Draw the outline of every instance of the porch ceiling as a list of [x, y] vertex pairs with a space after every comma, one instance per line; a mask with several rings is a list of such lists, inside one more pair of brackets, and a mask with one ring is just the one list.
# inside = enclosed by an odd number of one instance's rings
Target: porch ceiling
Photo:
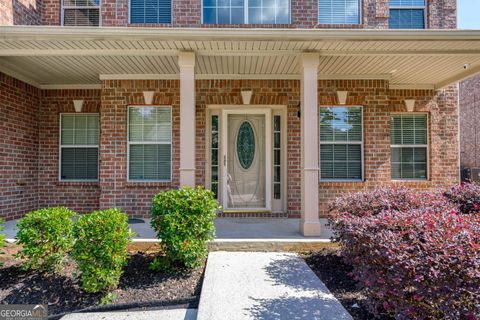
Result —
[[391, 30], [353, 30], [203, 29], [97, 28], [35, 27], [15, 27], [0, 27], [0, 70], [39, 87], [48, 88], [75, 87], [98, 87], [102, 79], [177, 79], [179, 71], [177, 56], [180, 51], [196, 51], [195, 71], [197, 79], [300, 79], [300, 70], [298, 60], [301, 52], [318, 52], [320, 56], [319, 79], [389, 79], [391, 88], [440, 88], [480, 72], [480, 30], [417, 30], [413, 31]]

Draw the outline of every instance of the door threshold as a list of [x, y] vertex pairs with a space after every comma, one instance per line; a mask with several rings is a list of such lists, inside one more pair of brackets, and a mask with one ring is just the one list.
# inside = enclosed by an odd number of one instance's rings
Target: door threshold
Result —
[[272, 213], [272, 211], [271, 210], [263, 209], [240, 209], [230, 210], [229, 209], [221, 211], [224, 213]]

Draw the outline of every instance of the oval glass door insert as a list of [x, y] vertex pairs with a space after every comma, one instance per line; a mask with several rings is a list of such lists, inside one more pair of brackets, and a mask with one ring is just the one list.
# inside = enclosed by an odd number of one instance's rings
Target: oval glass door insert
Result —
[[252, 126], [249, 121], [244, 121], [240, 126], [237, 135], [237, 156], [241, 167], [245, 170], [249, 169], [253, 162], [255, 154], [255, 134]]

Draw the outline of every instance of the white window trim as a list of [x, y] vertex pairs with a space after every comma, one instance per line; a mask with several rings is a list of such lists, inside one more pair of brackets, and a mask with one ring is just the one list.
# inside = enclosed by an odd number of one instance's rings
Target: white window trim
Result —
[[[100, 174], [100, 151], [99, 144], [95, 145], [62, 145], [62, 115], [98, 115], [100, 122], [100, 117], [99, 113], [60, 113], [59, 116], [59, 154], [58, 181], [63, 182], [98, 182]], [[97, 152], [98, 156], [97, 158], [98, 162], [97, 167], [97, 179], [62, 179], [61, 173], [62, 173], [62, 148], [97, 148]]]
[[[411, 147], [422, 148], [426, 147], [426, 158], [427, 172], [426, 178], [411, 178], [397, 179], [393, 179], [390, 171], [390, 176], [391, 181], [395, 182], [416, 181], [414, 182], [425, 181], [430, 181], [430, 121], [428, 112], [416, 112], [413, 114], [421, 114], [426, 115], [427, 119], [427, 124], [426, 128], [427, 132], [427, 145], [421, 144], [390, 144], [390, 158], [392, 154], [392, 148], [407, 148]], [[403, 114], [408, 115], [412, 115], [412, 113], [402, 112], [392, 112], [390, 116], [397, 115], [401, 115]], [[390, 170], [392, 169], [392, 162], [390, 159]], [[390, 129], [389, 133], [391, 136], [391, 121], [389, 130]]]
[[[144, 23], [146, 22], [140, 23], [132, 23], [131, 20], [131, 8], [132, 8], [131, 4], [131, 0], [128, 0], [128, 19], [127, 17], [128, 24], [138, 25], [147, 24], [151, 24], [149, 23]], [[171, 4], [170, 13], [170, 23], [157, 23], [162, 25], [165, 24], [172, 24], [173, 20], [173, 0], [170, 0]], [[203, 4], [203, 0], [202, 1], [202, 6]]]
[[[363, 106], [359, 105], [320, 105], [318, 112], [318, 123], [319, 151], [319, 182], [355, 182], [360, 183], [365, 181], [364, 168], [365, 164], [364, 157], [364, 110]], [[321, 145], [333, 145], [333, 144], [356, 145], [361, 145], [361, 179], [321, 179]], [[338, 107], [345, 107], [350, 108], [355, 107], [361, 109], [361, 114], [362, 122], [361, 121], [362, 128], [361, 133], [362, 141], [321, 141], [320, 134], [321, 127], [320, 124], [321, 108], [326, 108], [324, 107], [329, 107], [333, 108]]]
[[[249, 0], [243, 0], [244, 2], [244, 22], [242, 25], [254, 24], [249, 22], [249, 16], [248, 12], [249, 6]], [[292, 0], [287, 0], [289, 1], [288, 5], [289, 11], [288, 23], [277, 23], [279, 24], [277, 25], [290, 24], [292, 23]], [[201, 0], [201, 22], [202, 24], [207, 24], [211, 25], [213, 23], [205, 23], [203, 14], [204, 12], [204, 0]], [[269, 23], [254, 23], [259, 25], [266, 24], [271, 24]], [[217, 11], [217, 16], [216, 18], [218, 22], [218, 9]], [[216, 23], [212, 25], [219, 24], [217, 23]], [[214, 7], [217, 8], [219, 7]]]
[[362, 25], [363, 23], [363, 0], [358, 0], [358, 23], [344, 23], [340, 24], [332, 23], [324, 23], [320, 22], [320, 16], [319, 1], [317, 1], [317, 23], [321, 25], [327, 25], [331, 24], [336, 25], [343, 25], [341, 24], [350, 25]]
[[102, 16], [101, 5], [101, 1], [99, 1], [99, 5], [95, 6], [65, 6], [64, 4], [64, 0], [62, 0], [61, 3], [61, 26], [64, 26], [64, 13], [65, 9], [94, 9], [98, 8], [99, 12], [99, 23], [98, 27], [101, 27], [102, 25]]
[[[173, 111], [172, 106], [162, 105], [129, 105], [127, 108], [127, 166], [126, 171], [127, 177], [127, 182], [132, 183], [143, 183], [154, 182], [158, 183], [165, 182], [172, 183], [173, 165]], [[130, 124], [129, 113], [130, 108], [141, 108], [144, 107], [150, 107], [170, 109], [171, 140], [168, 142], [144, 141], [134, 142], [130, 142], [129, 132]], [[170, 144], [170, 175], [169, 179], [130, 179], [129, 171], [130, 159], [130, 146], [133, 145], [161, 145]]]

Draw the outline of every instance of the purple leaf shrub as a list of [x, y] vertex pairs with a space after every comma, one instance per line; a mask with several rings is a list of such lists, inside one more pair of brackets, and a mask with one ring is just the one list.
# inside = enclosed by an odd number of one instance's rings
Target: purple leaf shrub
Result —
[[340, 243], [345, 261], [353, 266], [352, 276], [367, 290], [369, 310], [375, 315], [386, 313], [398, 319], [477, 319], [480, 315], [480, 215], [463, 214], [463, 210], [455, 207], [458, 203], [450, 203], [438, 192], [428, 194], [415, 192], [406, 188], [394, 189], [383, 189], [348, 195], [335, 201], [331, 206], [332, 212], [331, 223], [336, 235], [336, 240]]

